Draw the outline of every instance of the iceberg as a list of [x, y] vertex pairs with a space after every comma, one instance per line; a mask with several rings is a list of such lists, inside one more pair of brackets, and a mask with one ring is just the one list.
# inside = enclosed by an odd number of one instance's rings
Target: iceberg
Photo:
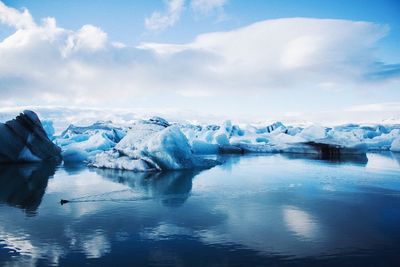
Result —
[[[84, 127], [71, 125], [59, 136], [54, 139], [56, 144], [62, 148], [62, 155], [65, 162], [86, 162], [95, 167], [133, 170], [138, 171], [187, 169], [215, 165], [215, 162], [203, 160], [205, 155], [254, 153], [290, 153], [313, 154], [320, 158], [337, 158], [352, 154], [364, 155], [368, 151], [398, 151], [398, 140], [400, 136], [400, 125], [383, 125], [379, 124], [371, 125], [347, 124], [328, 127], [316, 124], [298, 125], [293, 126], [285, 125], [281, 122], [237, 125], [228, 120], [220, 124], [211, 124], [197, 125], [189, 123], [171, 123], [161, 117], [153, 117], [148, 120], [136, 120], [126, 125], [116, 125], [111, 122], [100, 122]], [[48, 135], [52, 136], [51, 124], [46, 124]], [[26, 150], [23, 154], [30, 155]]]
[[373, 127], [372, 129], [362, 128], [358, 125], [352, 125], [340, 126], [336, 128], [329, 128], [318, 125], [310, 125], [304, 128], [293, 126], [286, 126], [282, 123], [278, 122], [268, 125], [255, 126], [247, 125], [243, 128], [228, 121], [220, 126], [183, 126], [183, 131], [189, 140], [193, 150], [197, 154], [238, 153], [296, 153], [319, 154], [322, 158], [331, 157], [336, 157], [347, 154], [365, 154], [368, 149], [372, 147], [373, 141], [368, 141], [370, 137], [376, 137], [382, 135], [382, 139], [384, 143], [392, 142], [391, 138], [397, 134], [390, 132], [387, 127], [379, 126]]
[[126, 135], [126, 129], [115, 125], [110, 122], [97, 122], [91, 125], [81, 127], [79, 126], [71, 125], [64, 131], [61, 134], [55, 141], [62, 149], [62, 154], [64, 162], [81, 162], [89, 160], [89, 158], [101, 152], [111, 149]]
[[393, 152], [400, 152], [400, 137], [398, 137], [394, 140], [392, 141], [394, 142], [392, 142], [390, 150]]
[[207, 168], [214, 166], [219, 162], [202, 158], [195, 155], [194, 154], [188, 140], [177, 125], [170, 126], [166, 121], [157, 117], [146, 121], [140, 121], [133, 125], [126, 135], [113, 149], [97, 154], [91, 162], [90, 165], [94, 167], [103, 168], [120, 169], [138, 171], [152, 171]]
[[18, 116], [16, 118], [5, 123], [0, 123], [0, 163], [8, 162], [6, 163], [15, 162], [30, 162], [53, 161], [57, 161], [61, 160], [61, 149], [51, 141], [46, 133], [40, 120], [34, 111], [26, 110]]

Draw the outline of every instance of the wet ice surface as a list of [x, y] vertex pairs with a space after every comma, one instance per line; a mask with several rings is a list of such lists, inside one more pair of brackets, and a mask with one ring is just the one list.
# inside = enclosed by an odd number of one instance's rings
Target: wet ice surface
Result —
[[[364, 158], [352, 158], [344, 162], [321, 161], [304, 156], [287, 156], [282, 154], [237, 156], [221, 158], [226, 163], [204, 171], [181, 171], [158, 173], [136, 173], [118, 170], [105, 170], [76, 165], [60, 167], [41, 165], [9, 165], [0, 167], [0, 265], [48, 265], [77, 266], [85, 264], [96, 266], [100, 264], [117, 266], [132, 265], [229, 266], [280, 265], [313, 266], [319, 265], [330, 266], [395, 266], [400, 260], [400, 172], [400, 156], [392, 153], [367, 154], [368, 160]], [[60, 206], [60, 199], [67, 199], [73, 202]]]

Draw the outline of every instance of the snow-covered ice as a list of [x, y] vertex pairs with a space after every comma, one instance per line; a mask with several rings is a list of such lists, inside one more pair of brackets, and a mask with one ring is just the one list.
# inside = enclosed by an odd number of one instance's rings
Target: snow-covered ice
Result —
[[79, 162], [88, 160], [92, 156], [96, 155], [97, 153], [111, 149], [125, 136], [126, 132], [125, 128], [115, 125], [110, 122], [98, 122], [91, 125], [82, 127], [71, 125], [58, 137], [55, 140], [56, 144], [62, 148], [62, 154], [64, 162]]
[[[171, 123], [161, 117], [154, 117], [148, 120], [136, 120], [123, 125], [116, 125], [111, 122], [98, 122], [88, 126], [82, 127], [71, 125], [59, 136], [53, 140], [62, 148], [63, 161], [85, 161], [94, 167], [123, 169], [141, 171], [175, 169], [185, 169], [211, 166], [217, 163], [201, 159], [200, 155], [230, 153], [305, 153], [321, 155], [323, 157], [333, 157], [349, 154], [364, 154], [368, 151], [390, 150], [394, 152], [399, 152], [400, 125], [368, 125], [350, 124], [327, 127], [317, 124], [287, 126], [280, 122], [269, 124], [255, 124], [236, 125], [230, 120], [220, 124], [199, 125], [188, 123]], [[51, 123], [48, 123], [48, 135], [52, 137]]]
[[[40, 161], [48, 158], [59, 157], [60, 149], [64, 162], [85, 162], [93, 167], [122, 169], [140, 171], [151, 171], [202, 168], [212, 167], [219, 162], [206, 159], [201, 155], [231, 153], [303, 153], [316, 154], [322, 157], [336, 157], [348, 154], [364, 154], [368, 151], [385, 151], [400, 152], [400, 124], [387, 125], [379, 124], [364, 125], [354, 124], [339, 125], [334, 127], [327, 127], [318, 124], [296, 125], [292, 126], [286, 125], [281, 122], [238, 125], [229, 120], [219, 124], [206, 124], [200, 125], [188, 123], [172, 123], [160, 117], [153, 117], [147, 120], [132, 120], [124, 124], [115, 124], [110, 121], [101, 121], [85, 126], [71, 125], [57, 136], [53, 126], [54, 121], [48, 120], [40, 121], [37, 115], [31, 111], [25, 111], [19, 117], [0, 126], [0, 132], [3, 136], [0, 156], [0, 161]], [[15, 139], [18, 134], [26, 141], [22, 142], [8, 142]], [[27, 128], [32, 126], [33, 132]]]
[[394, 139], [391, 145], [390, 151], [391, 150], [393, 152], [400, 152], [400, 137], [396, 137], [398, 138]]
[[126, 135], [113, 149], [97, 154], [92, 161], [91, 166], [103, 168], [107, 168], [122, 169], [138, 171], [151, 171], [205, 168], [212, 167], [218, 163], [215, 161], [201, 158], [194, 154], [187, 138], [176, 125], [170, 126], [165, 120], [161, 121], [157, 119], [151, 119], [147, 121], [140, 121], [133, 125]]

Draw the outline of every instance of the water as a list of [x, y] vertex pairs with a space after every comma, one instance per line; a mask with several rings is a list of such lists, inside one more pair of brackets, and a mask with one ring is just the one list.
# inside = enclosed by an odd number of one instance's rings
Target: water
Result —
[[[400, 156], [389, 153], [367, 154], [368, 158], [351, 158], [343, 162], [321, 161], [303, 156], [289, 157], [284, 155], [236, 156], [223, 158], [224, 164], [209, 170], [159, 173], [134, 173], [109, 170], [91, 169], [81, 166], [16, 165], [0, 166], [0, 265], [11, 266], [57, 265], [64, 266], [261, 266], [400, 266]], [[60, 199], [69, 199], [70, 203], [60, 205]]]

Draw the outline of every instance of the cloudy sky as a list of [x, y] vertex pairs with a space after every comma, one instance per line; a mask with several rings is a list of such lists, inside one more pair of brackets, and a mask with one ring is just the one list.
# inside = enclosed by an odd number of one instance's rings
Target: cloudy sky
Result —
[[44, 0], [38, 1], [16, 0], [0, 0], [0, 112], [9, 109], [17, 110], [25, 106], [139, 110], [155, 111], [171, 110], [183, 117], [198, 116], [226, 117], [243, 120], [284, 119], [303, 119], [321, 121], [354, 121], [400, 119], [400, 3], [396, 0], [357, 1], [277, 0], [186, 0], [118, 1]]

